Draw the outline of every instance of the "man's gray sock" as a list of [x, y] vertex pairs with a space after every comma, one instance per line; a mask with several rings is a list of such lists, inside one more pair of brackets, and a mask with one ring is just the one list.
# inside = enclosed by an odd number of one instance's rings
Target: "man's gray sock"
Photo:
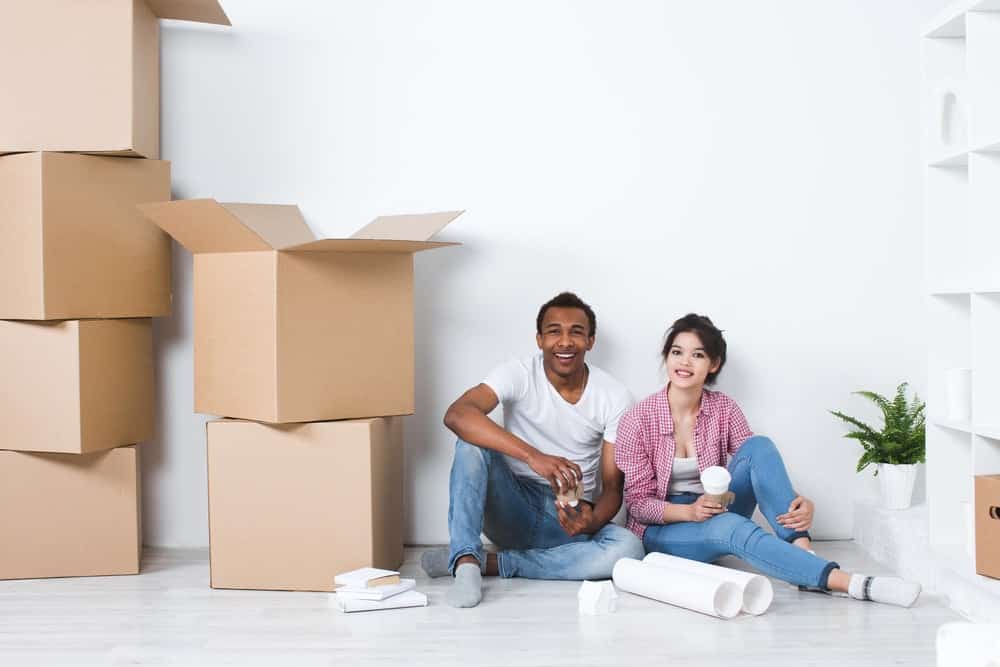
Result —
[[459, 608], [466, 608], [478, 605], [482, 597], [482, 576], [479, 564], [463, 563], [456, 566], [454, 581], [446, 595], [446, 599], [449, 605]]
[[433, 578], [447, 576], [449, 573], [449, 548], [439, 548], [424, 551], [421, 555], [421, 566], [427, 576]]
[[910, 607], [917, 599], [921, 590], [920, 584], [893, 577], [871, 577], [854, 573], [851, 577], [849, 584], [849, 593], [851, 597], [860, 600], [867, 600], [906, 607]]

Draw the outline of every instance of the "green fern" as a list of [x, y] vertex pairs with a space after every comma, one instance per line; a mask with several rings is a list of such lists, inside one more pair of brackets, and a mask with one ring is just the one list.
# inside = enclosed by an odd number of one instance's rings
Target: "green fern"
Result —
[[872, 391], [859, 391], [854, 393], [871, 401], [882, 411], [884, 425], [880, 430], [840, 411], [830, 411], [833, 415], [855, 428], [843, 437], [858, 441], [864, 449], [857, 465], [857, 472], [862, 471], [872, 463], [907, 464], [921, 463], [925, 461], [925, 405], [915, 394], [911, 403], [906, 398], [907, 382], [899, 384], [892, 400]]

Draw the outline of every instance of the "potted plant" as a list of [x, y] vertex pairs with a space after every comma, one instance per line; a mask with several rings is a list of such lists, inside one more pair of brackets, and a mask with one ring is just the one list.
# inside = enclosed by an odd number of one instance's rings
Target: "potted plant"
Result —
[[916, 464], [925, 462], [925, 405], [915, 394], [911, 403], [906, 396], [907, 382], [897, 386], [895, 395], [891, 400], [875, 392], [869, 391], [853, 392], [874, 402], [882, 411], [884, 426], [879, 430], [855, 418], [837, 411], [829, 412], [855, 428], [844, 436], [859, 442], [864, 449], [856, 467], [859, 473], [871, 464], [876, 464], [875, 474], [879, 480], [883, 503], [889, 509], [904, 509], [910, 506], [917, 469]]

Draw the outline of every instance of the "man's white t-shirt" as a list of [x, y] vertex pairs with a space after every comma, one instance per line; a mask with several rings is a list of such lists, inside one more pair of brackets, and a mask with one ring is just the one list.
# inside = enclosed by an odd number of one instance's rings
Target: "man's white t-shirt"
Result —
[[[564, 457], [578, 464], [583, 472], [585, 498], [593, 502], [598, 481], [603, 441], [614, 443], [620, 418], [633, 404], [632, 396], [626, 387], [601, 369], [587, 363], [589, 374], [583, 394], [576, 404], [568, 403], [550, 383], [544, 372], [542, 353], [508, 362], [492, 370], [482, 382], [493, 390], [503, 407], [505, 429], [545, 454]], [[549, 484], [525, 463], [508, 456], [506, 460], [514, 474]]]

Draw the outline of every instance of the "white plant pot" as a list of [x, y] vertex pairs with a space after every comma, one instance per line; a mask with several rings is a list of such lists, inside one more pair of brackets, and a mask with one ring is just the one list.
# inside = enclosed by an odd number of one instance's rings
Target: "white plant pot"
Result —
[[917, 464], [898, 465], [894, 464], [877, 463], [879, 481], [883, 503], [886, 508], [892, 510], [899, 510], [911, 507], [912, 496], [917, 472]]

